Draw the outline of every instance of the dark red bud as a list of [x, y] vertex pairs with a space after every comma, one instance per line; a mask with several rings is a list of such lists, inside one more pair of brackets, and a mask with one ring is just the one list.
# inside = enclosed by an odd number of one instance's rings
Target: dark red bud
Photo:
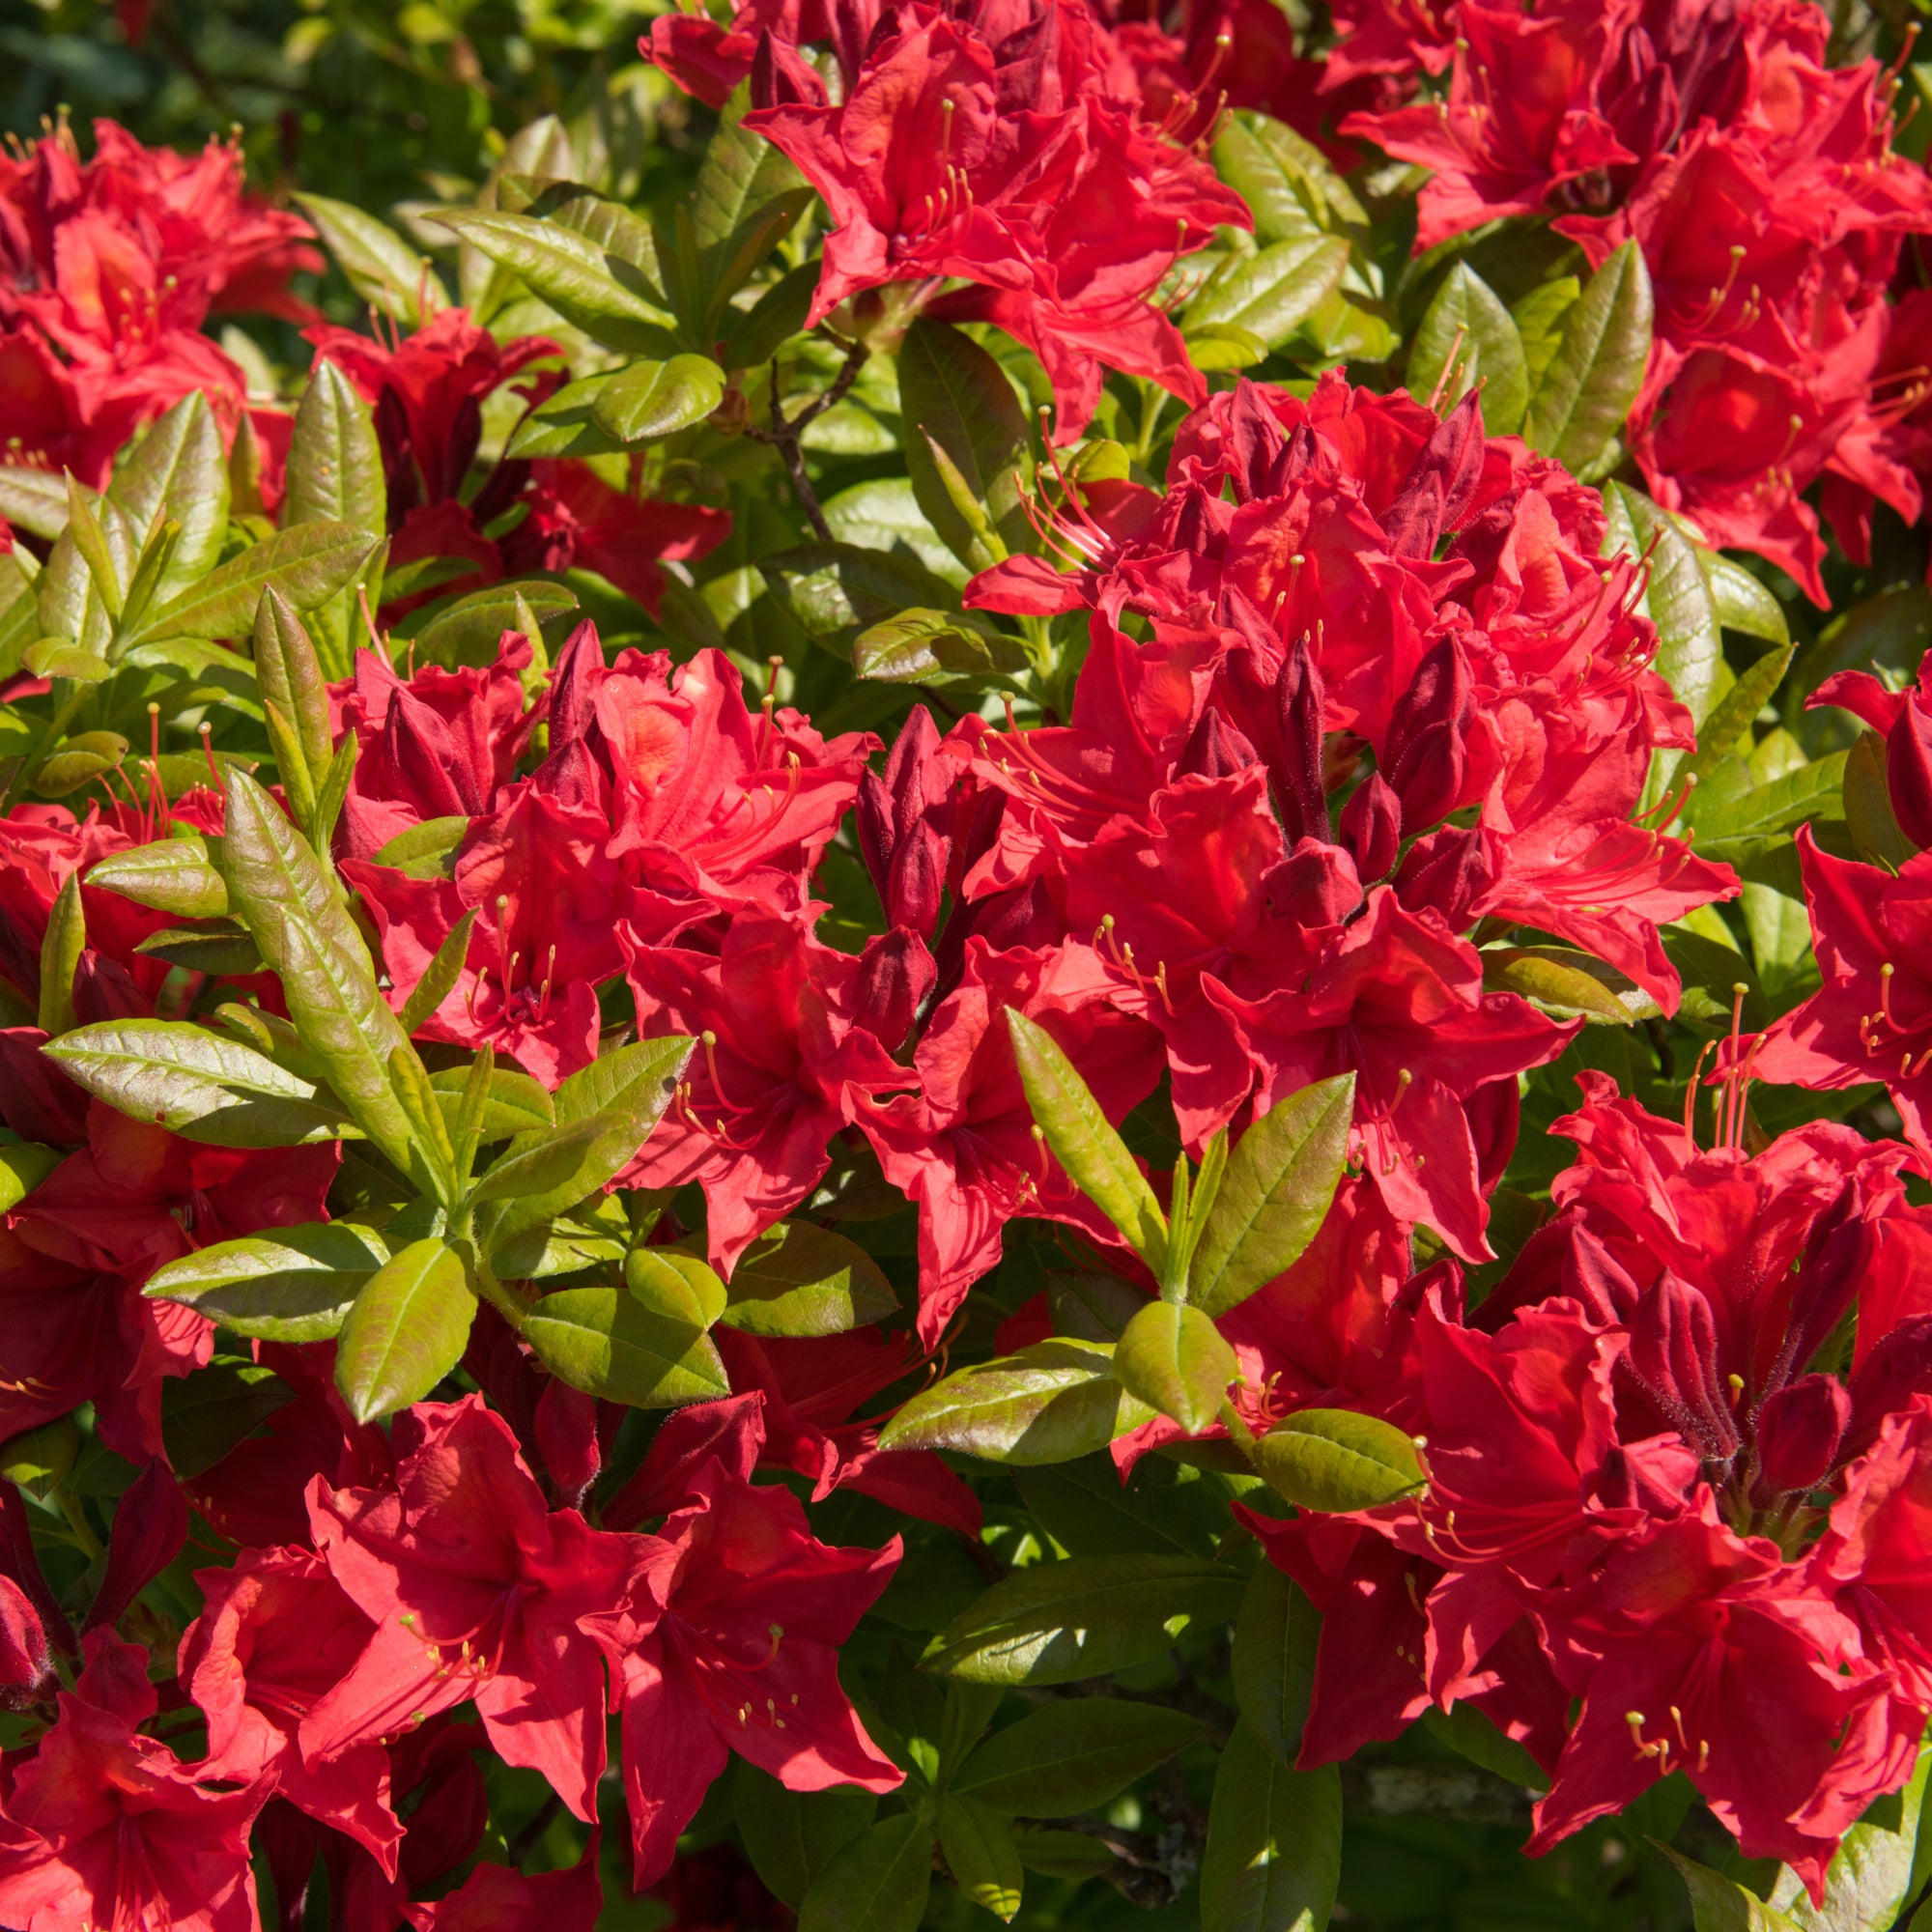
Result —
[[1904, 835], [1921, 849], [1932, 845], [1932, 718], [1915, 691], [1909, 697], [1887, 740], [1887, 781], [1893, 815]]
[[1762, 1405], [1757, 1420], [1760, 1473], [1752, 1496], [1768, 1502], [1780, 1493], [1809, 1490], [1820, 1484], [1833, 1467], [1852, 1414], [1852, 1401], [1845, 1387], [1831, 1376], [1812, 1374], [1771, 1394]]
[[1473, 681], [1464, 656], [1453, 638], [1446, 638], [1425, 655], [1409, 687], [1394, 708], [1379, 765], [1402, 803], [1402, 823], [1413, 833], [1436, 824], [1462, 804], [1468, 767], [1464, 737], [1476, 714]]
[[911, 1029], [920, 1006], [936, 981], [936, 965], [919, 934], [907, 928], [899, 927], [867, 941], [855, 986], [854, 1024], [873, 1034], [890, 1051], [897, 1049]]
[[178, 1556], [186, 1540], [189, 1512], [173, 1474], [163, 1458], [152, 1458], [117, 1503], [101, 1582], [83, 1627], [89, 1632], [113, 1626], [141, 1593]]
[[1394, 883], [1402, 903], [1413, 913], [1435, 909], [1454, 930], [1463, 930], [1471, 923], [1473, 902], [1493, 884], [1495, 868], [1485, 835], [1478, 829], [1465, 831], [1448, 828], [1416, 840], [1404, 862]]
[[1341, 843], [1351, 852], [1359, 878], [1371, 882], [1386, 877], [1399, 854], [1403, 810], [1400, 799], [1378, 772], [1372, 772], [1364, 782], [1357, 786], [1342, 812], [1339, 829]]
[[1478, 391], [1472, 388], [1439, 424], [1424, 445], [1382, 519], [1392, 555], [1411, 557], [1430, 557], [1443, 529], [1459, 528], [1469, 508], [1482, 474], [1487, 445]]
[[78, 1651], [77, 1637], [45, 1583], [33, 1544], [25, 1504], [18, 1490], [11, 1483], [0, 1482], [0, 1574], [19, 1587], [40, 1619], [43, 1636], [48, 1644], [70, 1657]]
[[1206, 709], [1192, 729], [1176, 767], [1175, 777], [1199, 776], [1215, 779], [1234, 775], [1257, 762], [1257, 755], [1245, 736], [1225, 722], [1218, 711]]
[[1290, 843], [1311, 837], [1328, 841], [1329, 826], [1323, 772], [1323, 721], [1326, 691], [1308, 637], [1304, 634], [1288, 646], [1276, 680], [1275, 696], [1282, 751], [1278, 766], [1271, 773], [1275, 805]]
[[75, 1024], [88, 1025], [119, 1020], [150, 1018], [154, 1005], [140, 990], [125, 967], [90, 948], [83, 951], [77, 962], [72, 990]]
[[1362, 902], [1362, 891], [1351, 857], [1342, 848], [1312, 838], [1299, 840], [1291, 856], [1270, 869], [1263, 882], [1269, 906], [1276, 916], [1305, 927], [1340, 924]]
[[608, 1530], [627, 1530], [682, 1507], [689, 1494], [689, 1476], [714, 1459], [738, 1480], [750, 1479], [763, 1442], [763, 1394], [755, 1391], [675, 1410], [660, 1427], [639, 1470], [600, 1511], [601, 1525]]
[[598, 1435], [597, 1404], [593, 1398], [553, 1378], [537, 1401], [533, 1430], [542, 1463], [560, 1507], [581, 1508], [583, 1497], [601, 1471], [602, 1457]]

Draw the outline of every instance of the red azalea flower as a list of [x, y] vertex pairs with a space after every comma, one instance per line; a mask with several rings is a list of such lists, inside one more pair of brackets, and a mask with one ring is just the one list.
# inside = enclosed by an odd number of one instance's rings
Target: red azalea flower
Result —
[[508, 1763], [540, 1771], [579, 1818], [594, 1819], [594, 1787], [605, 1761], [603, 1675], [595, 1645], [577, 1629], [585, 1612], [613, 1599], [634, 1553], [626, 1539], [591, 1530], [574, 1510], [550, 1512], [501, 1419], [471, 1396], [452, 1405], [419, 1404], [393, 1427], [398, 1458], [393, 1488], [334, 1490], [319, 1479], [310, 1492], [315, 1541], [335, 1580], [377, 1629], [348, 1675], [316, 1701], [298, 1726], [301, 1753], [311, 1767], [355, 1746], [404, 1733], [429, 1716], [473, 1699], [493, 1747]]

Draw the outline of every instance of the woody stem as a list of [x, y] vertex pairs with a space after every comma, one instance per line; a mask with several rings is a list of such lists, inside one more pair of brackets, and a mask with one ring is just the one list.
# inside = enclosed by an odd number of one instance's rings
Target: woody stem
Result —
[[844, 362], [831, 384], [788, 420], [781, 404], [779, 362], [774, 358], [771, 365], [771, 425], [766, 429], [752, 428], [748, 433], [755, 440], [771, 443], [779, 449], [798, 500], [819, 540], [831, 543], [834, 538], [806, 469], [801, 434], [811, 422], [840, 402], [851, 387], [870, 353], [863, 343], [853, 342], [848, 346]]

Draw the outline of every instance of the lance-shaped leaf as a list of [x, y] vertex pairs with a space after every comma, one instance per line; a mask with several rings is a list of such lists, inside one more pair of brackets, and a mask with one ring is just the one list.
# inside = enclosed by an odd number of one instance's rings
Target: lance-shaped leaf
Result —
[[1216, 325], [1229, 325], [1248, 331], [1271, 348], [1281, 346], [1337, 286], [1349, 267], [1350, 245], [1344, 239], [1317, 234], [1272, 243], [1250, 255], [1234, 256], [1213, 275], [1186, 310], [1186, 327], [1191, 330]]
[[1528, 399], [1528, 368], [1520, 336], [1506, 305], [1466, 263], [1457, 263], [1445, 276], [1423, 318], [1410, 350], [1406, 385], [1413, 396], [1430, 401], [1444, 415], [1471, 388], [1483, 384], [1482, 412], [1486, 428], [1493, 435], [1513, 435], [1520, 428]]
[[1015, 1009], [1008, 1009], [1015, 1058], [1031, 1110], [1052, 1152], [1077, 1187], [1104, 1212], [1158, 1279], [1166, 1259], [1166, 1220], [1137, 1161], [1110, 1123], [1076, 1068], [1047, 1032]]
[[415, 1138], [408, 1114], [389, 1078], [389, 1058], [398, 1049], [412, 1051], [377, 985], [367, 950], [311, 848], [255, 781], [238, 773], [231, 778], [219, 862], [233, 906], [246, 922], [264, 957], [278, 974], [292, 1018], [305, 1045], [327, 1072], [332, 1089], [367, 1135], [397, 1164], [409, 1171]]
[[1301, 1588], [1271, 1563], [1259, 1562], [1249, 1579], [1233, 1643], [1232, 1672], [1241, 1719], [1281, 1764], [1293, 1765], [1298, 1753], [1310, 1705], [1321, 1618]]
[[288, 1343], [308, 1343], [335, 1337], [365, 1283], [389, 1259], [387, 1247], [374, 1231], [347, 1221], [298, 1225], [216, 1244], [163, 1264], [143, 1287], [143, 1294], [190, 1307], [239, 1335]]
[[[1658, 626], [1659, 641], [1655, 666], [1700, 726], [1712, 709], [1723, 663], [1720, 629], [1708, 582], [1691, 541], [1673, 518], [1643, 493], [1621, 483], [1610, 483], [1604, 490], [1607, 526], [1605, 554], [1625, 550], [1634, 557], [1647, 554], [1649, 567], [1638, 610]], [[1659, 759], [1660, 773], [1653, 775], [1653, 790], [1673, 759]]]
[[1299, 1507], [1321, 1513], [1343, 1513], [1377, 1507], [1417, 1492], [1425, 1480], [1413, 1439], [1396, 1426], [1378, 1418], [1348, 1410], [1312, 1408], [1295, 1412], [1258, 1440], [1252, 1453], [1255, 1468], [1272, 1488]]
[[295, 526], [272, 535], [227, 561], [149, 615], [135, 640], [145, 645], [181, 638], [213, 639], [239, 637], [249, 629], [263, 594], [272, 583], [295, 609], [304, 611], [321, 604], [353, 581], [377, 546], [377, 537], [340, 522], [316, 522]]
[[1319, 1082], [1288, 1096], [1249, 1128], [1232, 1151], [1194, 1253], [1190, 1273], [1189, 1301], [1211, 1316], [1225, 1314], [1293, 1264], [1314, 1238], [1328, 1211], [1345, 1161], [1354, 1095], [1353, 1073]]
[[118, 464], [107, 495], [123, 508], [137, 538], [145, 543], [159, 523], [176, 522], [181, 531], [158, 587], [163, 597], [205, 574], [217, 561], [230, 515], [229, 472], [220, 431], [204, 394], [195, 389], [157, 418]]
[[[297, 412], [287, 460], [283, 526], [329, 521], [372, 532], [384, 530], [387, 521], [387, 492], [372, 411], [334, 362], [320, 359], [313, 367]], [[349, 675], [361, 624], [353, 582], [313, 608], [310, 622], [320, 657], [330, 678]], [[365, 578], [372, 609], [382, 602], [382, 552], [380, 546], [358, 574]]]
[[851, 1786], [805, 1793], [791, 1792], [771, 1776], [741, 1757], [734, 1777], [733, 1796], [740, 1839], [754, 1870], [770, 1891], [796, 1910], [815, 1878], [841, 1849], [871, 1827], [878, 1804], [876, 1795]]
[[204, 1144], [239, 1148], [283, 1147], [339, 1139], [355, 1130], [349, 1119], [317, 1086], [242, 1043], [185, 1022], [127, 1020], [100, 1022], [66, 1033], [42, 1050], [83, 1089], [134, 1119], [151, 1122]]
[[933, 1638], [922, 1659], [923, 1667], [976, 1683], [1051, 1685], [1103, 1675], [1163, 1654], [1189, 1627], [1230, 1620], [1238, 1610], [1245, 1578], [1236, 1571], [1202, 1558], [1145, 1553], [1039, 1563], [1019, 1570], [996, 1584]]
[[1323, 1932], [1333, 1912], [1341, 1868], [1343, 1819], [1340, 1775], [1334, 1764], [1304, 1772], [1288, 1768], [1242, 1723], [1237, 1723], [1216, 1774], [1200, 1881], [1202, 1932]]
[[1211, 1318], [1198, 1307], [1161, 1301], [1148, 1304], [1135, 1315], [1115, 1349], [1114, 1373], [1129, 1394], [1175, 1421], [1187, 1435], [1198, 1435], [1214, 1420], [1239, 1369], [1233, 1349], [1220, 1334]]
[[253, 625], [253, 651], [259, 688], [265, 704], [272, 703], [292, 727], [302, 763], [312, 782], [319, 783], [328, 770], [333, 754], [327, 681], [313, 642], [300, 618], [277, 587], [271, 584], [263, 595]]
[[731, 1273], [728, 1302], [719, 1320], [746, 1332], [773, 1337], [831, 1335], [888, 1319], [898, 1312], [898, 1298], [877, 1263], [847, 1237], [807, 1222], [786, 1221], [766, 1232], [741, 1255]]
[[444, 291], [426, 259], [390, 227], [354, 205], [313, 193], [298, 193], [295, 198], [314, 225], [359, 299], [413, 329], [447, 303]]
[[207, 843], [197, 835], [163, 839], [103, 857], [88, 870], [87, 885], [118, 894], [140, 904], [183, 918], [220, 918], [229, 912], [226, 885], [211, 860]]
[[815, 258], [791, 270], [764, 290], [751, 309], [733, 321], [719, 350], [720, 361], [726, 370], [756, 369], [769, 362], [785, 342], [804, 328], [821, 269]]
[[[497, 1065], [491, 1069], [477, 1139], [484, 1145], [530, 1131], [539, 1131], [554, 1124], [554, 1112], [551, 1094], [540, 1083], [515, 1069]], [[455, 1136], [456, 1116], [469, 1082], [469, 1068], [458, 1065], [432, 1073], [429, 1080]]]
[[644, 1307], [673, 1322], [699, 1329], [708, 1329], [719, 1320], [726, 1305], [727, 1288], [699, 1256], [674, 1249], [637, 1247], [626, 1257], [624, 1272], [627, 1291]]
[[1669, 1846], [1658, 1844], [1656, 1848], [1678, 1869], [1690, 1895], [1695, 1932], [1799, 1932], [1795, 1920], [1764, 1901], [1732, 1879], [1672, 1850]]
[[54, 898], [43, 938], [39, 961], [40, 981], [38, 1022], [41, 1030], [51, 1037], [66, 1034], [74, 1023], [73, 980], [87, 939], [79, 874], [71, 871]]
[[1654, 302], [1650, 277], [1637, 243], [1631, 240], [1607, 257], [1565, 315], [1559, 347], [1530, 397], [1522, 427], [1526, 441], [1586, 481], [1593, 481], [1615, 465], [1619, 435], [1643, 380], [1651, 345]]
[[1010, 1828], [1000, 1815], [974, 1800], [950, 1791], [940, 1796], [936, 1820], [941, 1848], [955, 1884], [966, 1897], [1004, 1922], [1010, 1922], [1022, 1902], [1024, 1872]]
[[662, 361], [644, 360], [632, 364], [600, 386], [590, 404], [590, 421], [617, 442], [628, 445], [657, 440], [705, 419], [719, 407], [724, 389], [724, 370], [706, 356], [685, 354]]
[[177, 1478], [187, 1482], [220, 1462], [294, 1398], [295, 1390], [270, 1368], [242, 1357], [218, 1356], [185, 1378], [170, 1378], [162, 1388], [161, 1431], [170, 1465]]
[[459, 1255], [440, 1238], [426, 1237], [405, 1246], [372, 1274], [351, 1306], [338, 1335], [335, 1381], [356, 1421], [365, 1423], [423, 1400], [462, 1358], [477, 1304]]
[[[572, 1170], [550, 1188], [493, 1205], [483, 1220], [486, 1248], [506, 1242], [524, 1230], [559, 1215], [609, 1181], [637, 1154], [666, 1110], [694, 1044], [688, 1037], [670, 1037], [631, 1044], [591, 1064], [564, 1081], [554, 1097], [556, 1134], [594, 1121], [595, 1131], [572, 1144], [580, 1155]], [[540, 1136], [534, 1132], [517, 1136], [504, 1158], [528, 1151]]]
[[724, 243], [771, 200], [800, 187], [802, 178], [788, 157], [762, 135], [741, 126], [751, 102], [749, 82], [740, 84], [725, 104], [706, 148], [692, 197], [695, 239], [705, 249]]
[[922, 318], [914, 322], [899, 352], [897, 368], [907, 469], [920, 508], [954, 554], [971, 568], [983, 570], [1009, 551], [1029, 548], [1021, 494], [1021, 462], [1028, 443], [1028, 423], [1012, 385], [996, 357], [956, 328]]
[[1003, 1813], [1063, 1818], [1097, 1809], [1135, 1779], [1204, 1735], [1197, 1719], [1166, 1708], [1112, 1698], [1093, 1698], [1047, 1705], [993, 1735], [975, 1749], [947, 1787]]
[[1117, 1435], [1148, 1419], [1149, 1412], [1125, 1393], [1113, 1373], [1112, 1349], [1064, 1338], [1031, 1345], [1014, 1355], [961, 1370], [905, 1403], [883, 1430], [880, 1446], [889, 1449], [944, 1448], [1016, 1466], [1065, 1462], [1106, 1447]]
[[902, 1813], [874, 1825], [840, 1850], [815, 1879], [801, 1906], [796, 1932], [916, 1932], [923, 1920], [932, 1879], [933, 1823], [915, 1813]]
[[549, 1369], [572, 1386], [598, 1398], [639, 1407], [667, 1407], [723, 1398], [730, 1393], [728, 1377], [710, 1338], [702, 1331], [651, 1311], [628, 1291], [605, 1286], [563, 1290], [537, 1302], [525, 1317], [522, 1332]]

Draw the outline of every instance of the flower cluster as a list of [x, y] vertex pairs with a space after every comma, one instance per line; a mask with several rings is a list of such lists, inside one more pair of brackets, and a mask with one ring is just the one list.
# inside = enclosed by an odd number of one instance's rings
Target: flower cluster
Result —
[[1431, 248], [1500, 216], [1547, 214], [1595, 268], [1626, 241], [1640, 247], [1655, 290], [1656, 336], [1627, 439], [1652, 494], [1719, 543], [1749, 549], [1782, 566], [1822, 605], [1824, 547], [1816, 514], [1800, 494], [1824, 476], [1824, 505], [1849, 555], [1865, 558], [1875, 498], [1915, 521], [1922, 504], [1922, 296], [1887, 300], [1905, 237], [1932, 228], [1932, 194], [1922, 170], [1890, 152], [1895, 77], [1873, 60], [1843, 70], [1827, 66], [1827, 15], [1774, 0], [1741, 6], [1539, 4], [1525, 9], [1463, 0], [1439, 12], [1380, 4], [1344, 44], [1389, 66], [1450, 71], [1442, 98], [1350, 118], [1346, 129], [1435, 171], [1421, 191], [1417, 249]]

